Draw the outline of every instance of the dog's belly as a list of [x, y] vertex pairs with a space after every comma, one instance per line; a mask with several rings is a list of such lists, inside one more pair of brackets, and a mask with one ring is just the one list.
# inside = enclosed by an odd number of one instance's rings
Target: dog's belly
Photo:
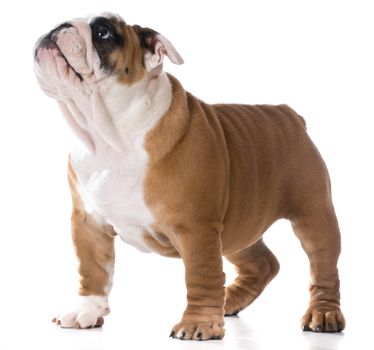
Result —
[[126, 155], [117, 155], [107, 150], [93, 155], [79, 152], [72, 153], [71, 160], [74, 169], [77, 175], [79, 192], [87, 212], [94, 216], [99, 224], [111, 225], [116, 233], [120, 236], [122, 240], [134, 246], [144, 252], [151, 252], [152, 250], [147, 243], [149, 236], [155, 235], [151, 227], [154, 222], [153, 215], [145, 203], [143, 193], [143, 184], [146, 168], [147, 156], [145, 152], [140, 151]]

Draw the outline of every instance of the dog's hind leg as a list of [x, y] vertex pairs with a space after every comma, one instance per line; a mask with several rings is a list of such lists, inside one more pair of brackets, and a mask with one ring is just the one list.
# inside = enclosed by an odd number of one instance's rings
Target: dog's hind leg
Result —
[[235, 265], [237, 270], [238, 275], [234, 282], [226, 288], [225, 316], [230, 316], [235, 315], [249, 305], [260, 295], [267, 285], [277, 274], [279, 270], [279, 263], [274, 255], [264, 243], [262, 238], [253, 245], [237, 253], [225, 256], [227, 260]]
[[292, 219], [292, 225], [295, 233], [300, 240], [301, 244], [309, 259], [311, 276], [310, 285], [310, 305], [302, 319], [302, 326], [303, 330], [310, 330], [316, 332], [339, 332], [343, 330], [345, 326], [345, 322], [344, 317], [340, 309], [340, 303], [339, 280], [337, 264], [340, 251], [340, 234], [337, 220], [331, 200], [320, 201], [312, 201], [310, 205], [304, 207], [302, 212]]

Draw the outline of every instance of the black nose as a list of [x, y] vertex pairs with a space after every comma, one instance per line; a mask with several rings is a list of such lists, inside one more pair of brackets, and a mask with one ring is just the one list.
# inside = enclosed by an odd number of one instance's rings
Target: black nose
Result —
[[69, 23], [67, 22], [62, 24], [61, 24], [55, 28], [47, 35], [51, 35], [51, 37], [56, 34], [60, 31], [65, 28], [69, 28], [73, 26]]
[[38, 49], [43, 48], [51, 48], [56, 47], [56, 42], [55, 44], [57, 34], [63, 29], [72, 27], [72, 25], [71, 24], [66, 22], [66, 23], [61, 24], [55, 28], [45, 35], [40, 38], [35, 47], [34, 58], [37, 59], [37, 53]]

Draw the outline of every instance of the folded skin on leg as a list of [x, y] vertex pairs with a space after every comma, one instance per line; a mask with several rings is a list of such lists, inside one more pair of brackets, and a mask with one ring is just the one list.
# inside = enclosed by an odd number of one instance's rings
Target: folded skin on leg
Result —
[[225, 276], [222, 269], [222, 265], [221, 244], [218, 232], [209, 231], [205, 233], [186, 233], [178, 234], [178, 247], [185, 265], [185, 275], [187, 290], [187, 307], [183, 315], [182, 320], [173, 327], [171, 333], [170, 337], [186, 340], [197, 340], [220, 339], [224, 338], [224, 326], [223, 311], [225, 291], [224, 290]]
[[238, 276], [232, 284], [226, 288], [225, 309], [225, 316], [230, 316], [235, 315], [249, 305], [260, 295], [267, 285], [277, 274], [279, 270], [279, 263], [274, 255], [264, 243], [262, 238], [254, 244], [236, 253], [226, 256], [227, 260], [235, 265], [238, 273]]
[[340, 235], [338, 225], [332, 204], [328, 203], [326, 207], [322, 206], [314, 207], [313, 211], [293, 221], [293, 228], [310, 260], [310, 271], [311, 275], [310, 294], [310, 304], [305, 314], [302, 319], [301, 323], [303, 331], [324, 332], [341, 332], [345, 327], [345, 320], [340, 308], [340, 285], [337, 264], [340, 251]]

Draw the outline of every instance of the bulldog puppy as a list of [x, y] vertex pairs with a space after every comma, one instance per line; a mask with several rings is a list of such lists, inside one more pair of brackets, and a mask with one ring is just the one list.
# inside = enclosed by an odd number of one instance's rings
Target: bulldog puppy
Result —
[[[318, 332], [341, 332], [346, 324], [340, 308], [339, 281], [337, 263], [340, 251], [340, 234], [332, 202], [328, 171], [319, 153], [307, 134], [304, 120], [288, 106], [215, 104], [209, 105], [185, 91], [177, 79], [162, 70], [165, 55], [175, 64], [183, 64], [181, 56], [166, 38], [152, 29], [129, 25], [118, 15], [102, 14], [96, 17], [77, 19], [61, 24], [38, 40], [35, 51], [35, 72], [42, 90], [57, 101], [70, 127], [80, 141], [80, 145], [70, 155], [68, 171], [73, 203], [72, 218], [72, 236], [79, 263], [80, 282], [79, 301], [76, 307], [57, 316], [54, 321], [63, 327], [86, 328], [103, 325], [103, 317], [109, 313], [108, 298], [111, 289], [114, 261], [114, 236], [119, 235], [121, 239], [145, 252], [156, 252], [167, 257], [181, 257], [184, 263], [187, 292], [187, 307], [180, 321], [172, 328], [171, 337], [199, 340], [220, 339], [224, 337], [224, 316], [235, 315], [253, 302], [279, 271], [279, 263], [262, 239], [263, 234], [272, 223], [282, 218], [288, 219], [310, 261], [310, 304], [301, 322], [303, 330]], [[236, 266], [238, 275], [233, 284], [226, 288], [222, 262], [223, 256]]]

